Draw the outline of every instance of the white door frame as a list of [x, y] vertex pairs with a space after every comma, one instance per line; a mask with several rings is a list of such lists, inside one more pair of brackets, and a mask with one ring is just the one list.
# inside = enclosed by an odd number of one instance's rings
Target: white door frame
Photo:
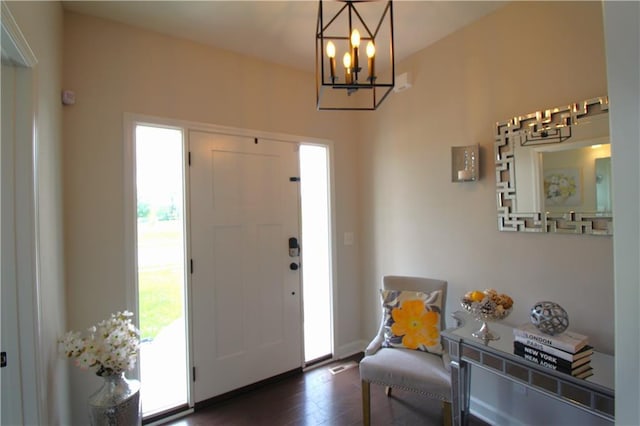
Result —
[[[136, 124], [146, 124], [155, 126], [176, 128], [183, 129], [185, 149], [187, 153], [188, 132], [192, 130], [229, 135], [254, 137], [299, 144], [313, 144], [326, 146], [329, 151], [329, 159], [330, 199], [331, 211], [330, 215], [332, 282], [332, 305], [336, 307], [337, 260], [335, 207], [334, 146], [332, 141], [324, 139], [286, 134], [268, 132], [166, 118], [148, 115], [132, 113], [123, 113], [124, 145], [124, 222], [125, 244], [123, 252], [125, 259], [125, 273], [127, 289], [127, 307], [138, 319], [137, 305], [136, 240], [135, 159], [135, 155], [133, 143]], [[186, 314], [189, 330], [187, 337], [189, 354], [189, 366], [193, 366], [193, 355], [190, 349], [192, 340], [192, 314], [188, 305]], [[332, 338], [336, 336], [335, 324], [339, 323], [337, 319], [337, 309], [332, 309]], [[190, 246], [190, 235], [186, 231], [186, 259], [191, 259]], [[191, 298], [191, 277], [187, 273], [187, 300]], [[193, 381], [189, 387], [189, 406], [193, 407]], [[185, 176], [185, 198], [189, 190], [188, 172]], [[187, 202], [185, 208], [185, 218], [189, 217], [189, 207]], [[335, 339], [332, 343], [332, 352], [335, 357]]]
[[15, 180], [14, 190], [15, 210], [15, 266], [17, 293], [18, 325], [19, 329], [18, 340], [20, 360], [8, 360], [9, 363], [19, 363], [20, 380], [22, 387], [22, 393], [12, 395], [16, 403], [21, 405], [24, 424], [42, 424], [45, 403], [42, 399], [42, 389], [47, 389], [40, 354], [42, 346], [40, 328], [41, 318], [39, 266], [38, 191], [38, 146], [37, 135], [34, 130], [37, 126], [36, 95], [37, 59], [26, 40], [6, 4], [1, 2], [2, 59], [15, 68], [16, 74], [16, 95], [15, 138], [15, 159], [13, 164]]

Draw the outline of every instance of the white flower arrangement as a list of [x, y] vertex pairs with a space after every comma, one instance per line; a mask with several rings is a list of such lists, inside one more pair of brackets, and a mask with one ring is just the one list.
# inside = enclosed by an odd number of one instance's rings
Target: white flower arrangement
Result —
[[80, 368], [85, 370], [96, 366], [96, 374], [101, 377], [122, 373], [134, 368], [139, 348], [139, 331], [131, 321], [132, 313], [128, 311], [114, 313], [107, 319], [88, 329], [89, 337], [85, 338], [81, 337], [81, 332], [68, 331], [63, 338], [59, 340], [62, 350], [68, 358], [76, 358], [75, 364]]

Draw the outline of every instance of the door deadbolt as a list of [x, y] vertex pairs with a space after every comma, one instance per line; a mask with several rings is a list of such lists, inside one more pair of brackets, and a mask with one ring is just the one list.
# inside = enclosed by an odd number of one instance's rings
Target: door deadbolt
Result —
[[288, 242], [289, 252], [289, 256], [292, 257], [298, 257], [300, 254], [300, 249], [299, 244], [297, 238], [293, 237], [291, 237]]
[[295, 271], [299, 269], [299, 265], [297, 263], [293, 262], [289, 264], [290, 270], [291, 270]]

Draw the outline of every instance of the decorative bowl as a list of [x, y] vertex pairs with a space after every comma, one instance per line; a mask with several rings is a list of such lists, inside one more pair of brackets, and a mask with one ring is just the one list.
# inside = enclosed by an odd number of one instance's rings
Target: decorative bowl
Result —
[[494, 289], [487, 289], [482, 292], [478, 291], [467, 292], [461, 299], [461, 306], [479, 321], [483, 321], [480, 329], [473, 332], [472, 335], [485, 341], [492, 340], [497, 340], [501, 337], [490, 330], [489, 329], [487, 322], [492, 321], [501, 320], [507, 317], [513, 311], [513, 300], [508, 296], [504, 294], [498, 294]]

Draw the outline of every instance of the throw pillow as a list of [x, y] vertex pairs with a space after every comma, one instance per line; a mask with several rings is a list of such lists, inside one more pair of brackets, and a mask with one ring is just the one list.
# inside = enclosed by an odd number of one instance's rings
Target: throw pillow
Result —
[[442, 301], [442, 291], [438, 290], [428, 293], [413, 291], [381, 290], [382, 303], [384, 319], [384, 336], [383, 347], [413, 349], [442, 355], [443, 350], [440, 338], [440, 332]]

